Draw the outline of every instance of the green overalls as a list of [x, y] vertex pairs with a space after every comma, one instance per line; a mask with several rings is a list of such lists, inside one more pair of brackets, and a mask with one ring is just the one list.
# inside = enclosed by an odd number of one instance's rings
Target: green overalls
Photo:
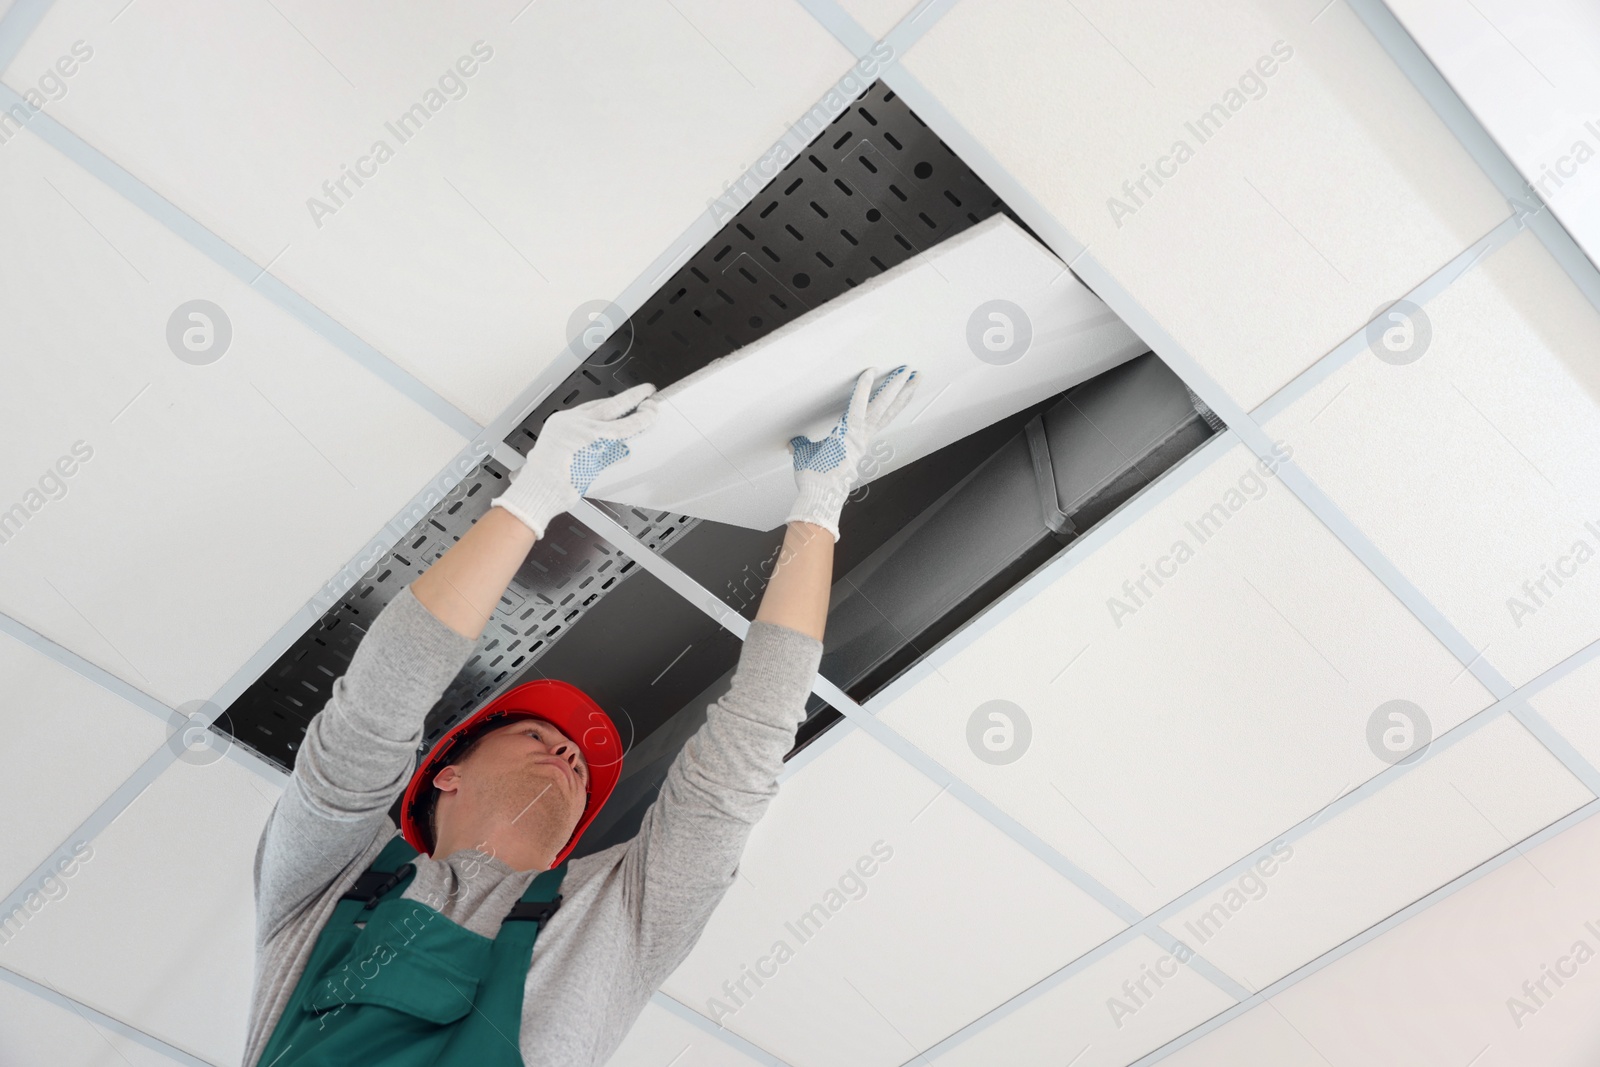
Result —
[[455, 924], [427, 905], [400, 896], [413, 877], [416, 851], [397, 835], [338, 903], [318, 938], [308, 963], [258, 1063], [260, 1067], [455, 1067], [522, 1067], [519, 1041], [523, 995], [535, 942], [542, 926], [561, 904], [559, 889], [567, 864], [539, 874], [506, 916], [497, 937], [491, 940]]

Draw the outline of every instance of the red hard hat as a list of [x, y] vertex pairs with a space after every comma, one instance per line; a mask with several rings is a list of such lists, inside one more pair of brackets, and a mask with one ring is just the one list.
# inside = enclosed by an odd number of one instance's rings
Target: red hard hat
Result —
[[465, 746], [485, 733], [520, 718], [539, 718], [552, 724], [577, 745], [591, 772], [586, 806], [570, 839], [552, 863], [552, 868], [564, 861], [611, 794], [619, 780], [623, 754], [621, 739], [611, 719], [589, 696], [573, 685], [558, 680], [542, 679], [514, 687], [447, 732], [429, 752], [411, 778], [402, 802], [401, 829], [405, 840], [417, 850], [431, 855], [433, 842], [428, 840], [426, 815], [437, 798], [433, 783], [435, 776], [465, 751]]

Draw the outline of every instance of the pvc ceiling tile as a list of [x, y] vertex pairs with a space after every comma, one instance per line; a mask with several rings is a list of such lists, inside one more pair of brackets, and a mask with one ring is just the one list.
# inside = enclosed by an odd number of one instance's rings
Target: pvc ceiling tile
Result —
[[[170, 706], [208, 698], [462, 448], [461, 438], [34, 137], [17, 137], [0, 147], [0, 248], [0, 451], [0, 610]], [[186, 319], [186, 304], [210, 302], [212, 362], [200, 366], [183, 339], [206, 345], [207, 323]]]
[[[1471, 1064], [1475, 1067], [1586, 1067], [1600, 1059], [1600, 1031], [1594, 1024], [1600, 985], [1600, 821], [1591, 817], [1496, 869], [1279, 994], [1270, 1006], [1334, 1067], [1412, 1067], [1421, 1063]], [[1174, 1057], [1170, 1062], [1186, 1067], [1205, 1062]]]
[[212, 1063], [237, 1063], [243, 1054], [254, 953], [253, 861], [258, 837], [281, 787], [224, 758], [207, 764], [175, 763], [93, 842], [93, 854], [67, 881], [67, 893], [38, 912], [4, 950], [4, 966]]
[[1258, 990], [1594, 799], [1514, 718], [1503, 716], [1427, 759], [1381, 791], [1276, 850], [1272, 856], [1186, 908], [1162, 925], [1250, 990]]
[[[42, 654], [8, 636], [0, 635], [0, 677], [6, 680], [5, 730], [0, 732], [0, 760], [7, 768], [7, 846], [0, 854], [0, 893], [8, 893], [22, 883], [172, 732], [170, 726], [144, 710], [131, 705]], [[53, 881], [41, 889], [46, 893], [59, 891]], [[0, 935], [11, 933], [10, 927], [0, 927]], [[0, 949], [0, 967], [6, 962]]]
[[873, 37], [881, 39], [918, 5], [918, 0], [840, 0], [838, 6], [853, 18], [857, 24], [870, 33]]
[[1593, 162], [1600, 154], [1600, 8], [1586, 0], [1392, 0], [1390, 8], [1586, 253], [1591, 261], [1600, 262], [1600, 165]]
[[1372, 318], [1376, 308], [1407, 292], [1507, 216], [1509, 207], [1349, 7], [1314, 1], [1231, 0], [1203, 5], [1092, 0], [1066, 5], [1040, 0], [995, 0], [954, 6], [908, 52], [903, 65], [998, 162], [1245, 408], [1251, 408]]
[[932, 1061], [938, 1067], [990, 1067], [995, 1064], [1041, 1067], [1070, 1064], [1074, 1067], [1123, 1067], [1235, 1003], [1230, 997], [1150, 941], [1142, 937], [1118, 949], [1024, 1005], [1002, 1017]]
[[622, 1044], [607, 1063], [607, 1067], [758, 1067], [757, 1061], [679, 1017], [671, 1011], [652, 1002], [646, 1006]]
[[1536, 695], [1529, 703], [1592, 765], [1600, 766], [1600, 715], [1596, 715], [1596, 709], [1600, 707], [1600, 659], [1594, 659], [1573, 671]]
[[1296, 460], [1388, 558], [1504, 677], [1519, 685], [1600, 636], [1600, 492], [1590, 459], [1600, 446], [1600, 317], [1531, 233], [1522, 233], [1428, 303], [1412, 331], [1428, 330], [1431, 340], [1400, 366], [1363, 351], [1269, 423], [1269, 431], [1293, 447]]
[[87, 1016], [39, 997], [0, 976], [0, 1062], [12, 1067], [33, 1067], [50, 1063], [64, 1067], [173, 1067], [173, 1059], [117, 1032], [90, 1021]]
[[880, 717], [1146, 914], [1255, 849], [1388, 765], [1367, 745], [1368, 723], [1389, 700], [1410, 700], [1438, 734], [1492, 701], [1485, 691], [1257, 459], [1224, 437], [1167, 476], [1172, 486], [1111, 539], [1088, 552], [1068, 554], [979, 622], [972, 637], [932, 671], [886, 693]]
[[791, 776], [752, 835], [737, 878], [690, 956], [662, 987], [664, 992], [796, 1067], [891, 1067], [909, 1059], [1123, 928], [1121, 920], [863, 733], [855, 730]]
[[[793, 462], [787, 442], [796, 433], [821, 441], [830, 432], [848, 405], [857, 377], [868, 367], [882, 374], [903, 362], [918, 373], [914, 397], [877, 438], [862, 482], [872, 481], [1149, 350], [1147, 346], [1057, 259], [1005, 215], [997, 215], [851, 290], [760, 340], [716, 361], [659, 392], [662, 417], [650, 431], [630, 441], [631, 460], [600, 472], [588, 494], [620, 503], [681, 513], [763, 531], [783, 526], [796, 498]], [[992, 355], [984, 339], [987, 330], [1001, 349]]]
[[510, 1], [468, 5], [405, 4], [403, 14], [376, 0], [333, 6], [301, 1], [222, 8], [192, 0], [148, 7], [84, 1], [54, 5], [10, 69], [16, 78], [47, 68], [79, 40], [93, 51], [47, 112], [482, 424], [496, 416], [558, 356], [580, 303], [619, 295], [851, 67], [853, 59], [801, 6], [788, 0]]

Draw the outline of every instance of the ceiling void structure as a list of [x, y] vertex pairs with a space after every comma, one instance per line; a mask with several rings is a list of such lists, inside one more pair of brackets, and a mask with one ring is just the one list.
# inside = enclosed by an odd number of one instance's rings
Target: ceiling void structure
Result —
[[765, 531], [784, 523], [795, 487], [789, 450], [769, 429], [780, 424], [816, 440], [832, 430], [862, 368], [909, 364], [919, 373], [915, 397], [880, 437], [886, 454], [876, 456], [867, 483], [1148, 350], [1062, 263], [1002, 214], [998, 215], [886, 272], [763, 339], [718, 360], [658, 393], [663, 414], [652, 432], [630, 443], [631, 462], [602, 471], [589, 490], [596, 498], [691, 515]]
[[[742, 614], [752, 617], [793, 490], [787, 433], [826, 433], [861, 367], [914, 361], [928, 378], [888, 439], [891, 451], [846, 513], [826, 673], [861, 697], [905, 669], [938, 640], [994, 601], [1073, 535], [1068, 510], [1087, 528], [1212, 433], [1176, 379], [1154, 361], [1080, 395], [1072, 391], [1148, 348], [1005, 210], [1005, 206], [891, 91], [874, 86], [831, 122], [608, 337], [579, 345], [587, 358], [514, 427], [505, 443], [440, 500], [229, 707], [219, 722], [236, 739], [287, 769], [310, 717], [321, 707], [372, 615], [480, 517], [549, 414], [644, 380], [661, 386], [669, 417], [631, 445], [637, 455], [597, 479], [589, 494], [646, 550], [666, 554]], [[587, 688], [624, 716], [636, 745], [669, 720], [684, 728], [725, 683], [737, 653], [701, 631], [707, 622], [613, 545], [580, 522], [556, 522], [520, 569], [476, 652], [430, 716], [427, 741], [503, 689], [550, 672]], [[616, 832], [634, 824], [659, 777], [652, 773], [629, 783], [638, 805]], [[809, 740], [838, 718], [819, 698], [801, 739]], [[981, 548], [943, 530], [973, 520], [988, 523]], [[651, 766], [660, 773], [686, 737], [679, 728]], [[602, 324], [618, 313], [614, 305], [590, 310]]]

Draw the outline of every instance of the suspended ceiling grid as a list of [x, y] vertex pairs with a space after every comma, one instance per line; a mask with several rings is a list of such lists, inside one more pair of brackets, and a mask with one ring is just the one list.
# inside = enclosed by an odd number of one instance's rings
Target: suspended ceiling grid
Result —
[[[1546, 213], [1513, 213], [1501, 160], [1377, 5], [1232, 6], [1205, 25], [1105, 5], [973, 4], [859, 12], [903, 59], [884, 79], [1227, 420], [1231, 428], [866, 708], [835, 702], [851, 718], [791, 772], [726, 904], [616, 1062], [969, 1062], [1400, 1062], [1427, 1057], [1561, 1063], [1592, 1014], [1593, 988], [1577, 980], [1518, 1028], [1504, 1002], [1579, 935], [1594, 885], [1595, 762], [1592, 578], [1579, 571], [1517, 624], [1491, 611], [1554, 563], [1595, 513], [1571, 456], [1593, 455], [1593, 275]], [[135, 550], [158, 575], [204, 570], [280, 592], [314, 591], [452, 455], [513, 422], [562, 367], [517, 381], [512, 349], [537, 327], [505, 319], [473, 323], [479, 365], [438, 367], [450, 316], [382, 322], [377, 284], [340, 293], [327, 276], [353, 248], [385, 256], [379, 204], [334, 248], [274, 271], [271, 216], [228, 216], [214, 174], [185, 192], [139, 151], [110, 100], [116, 52], [97, 96], [81, 81], [0, 152], [68, 210], [34, 233], [50, 254], [70, 218], [93, 219], [70, 273], [6, 278], [5, 292], [27, 294], [4, 320], [35, 345], [64, 323], [91, 352], [141, 313], [135, 284], [164, 286], [156, 328], [179, 292], [230, 283], [277, 359], [323, 340], [325, 358], [286, 368], [242, 351], [229, 458], [296, 455], [271, 413], [275, 373], [316, 382], [340, 402], [282, 419], [334, 453], [218, 505], [248, 517], [318, 503], [320, 524], [208, 554], [153, 523]], [[240, 630], [268, 651], [293, 602], [220, 626], [216, 604], [172, 581], [149, 591], [137, 615], [88, 575], [76, 589], [5, 588], [9, 648], [34, 717], [69, 722], [84, 754], [39, 764], [25, 810], [36, 844], [11, 858], [16, 885], [52, 842], [93, 838], [95, 856], [0, 954], [10, 984], [51, 1002], [25, 1012], [30, 1028], [62, 1023], [66, 1050], [96, 1018], [129, 1054], [223, 1063], [236, 1056], [249, 977], [249, 854], [279, 782], [237, 754], [196, 766], [164, 746], [165, 708], [247, 683], [253, 650], [225, 643]], [[789, 118], [823, 93], [849, 60], [818, 26], [864, 55], [874, 39], [838, 8], [811, 2], [814, 26], [776, 3], [757, 20], [693, 23], [723, 46], [806, 56], [742, 72], [751, 104]], [[1101, 201], [1278, 38], [1296, 42], [1279, 80], [1173, 181], [1115, 228]], [[869, 889], [718, 1031], [695, 1013], [878, 839], [896, 849]], [[1295, 451], [1217, 539], [1120, 627], [1097, 608], [1270, 448], [1269, 432]], [[116, 409], [143, 383], [63, 358], [46, 384], [9, 365], [30, 401], [62, 381], [71, 400], [10, 421], [23, 484], [54, 461], [37, 441]], [[67, 51], [92, 13], [128, 22], [128, 56], [171, 46], [182, 22], [139, 28], [140, 10], [23, 4], [0, 22], [7, 85]], [[976, 696], [1036, 707], [1032, 757], [1002, 768], [977, 761], [962, 739]], [[695, 199], [758, 152], [752, 149], [681, 198], [680, 229], [609, 268], [620, 305], [637, 306], [664, 265], [696, 247]], [[117, 476], [159, 467], [164, 505], [235, 468], [147, 425]], [[1367, 712], [1399, 694], [1428, 709], [1438, 739], [1421, 763], [1387, 767], [1364, 749]], [[1407, 293], [1433, 320], [1431, 352], [1400, 366], [1375, 361], [1362, 338], [1375, 308]], [[79, 570], [95, 513], [138, 517], [143, 496], [80, 485], [43, 515]], [[1125, 992], [1216, 899], [1232, 917], [1147, 1004]], [[144, 385], [204, 441], [206, 408], [175, 374]], [[1277, 846], [1294, 850], [1261, 897], [1234, 911], [1226, 892]], [[1104, 105], [1067, 116], [1008, 90], [1019, 82]], [[990, 908], [972, 931], [930, 933], [927, 910], [956, 915], [977, 900]], [[120, 297], [100, 318], [52, 303], [75, 286]], [[500, 247], [484, 307], [494, 313], [512, 253]], [[342, 460], [366, 496], [327, 489]], [[1404, 1011], [1382, 995], [1400, 971], [1410, 978]], [[542, 3], [507, 19], [574, 17]], [[214, 102], [174, 98], [167, 122]], [[614, 543], [643, 563], [651, 552], [615, 530]], [[1138, 1009], [1115, 1024], [1105, 1005], [1117, 995]], [[374, 449], [354, 415], [390, 430]], [[150, 603], [189, 595], [152, 626]], [[132, 933], [120, 921], [133, 900], [144, 922]], [[59, 574], [43, 545], [28, 567]], [[1038, 143], [1047, 127], [1071, 153]], [[234, 681], [205, 673], [240, 663]]]

